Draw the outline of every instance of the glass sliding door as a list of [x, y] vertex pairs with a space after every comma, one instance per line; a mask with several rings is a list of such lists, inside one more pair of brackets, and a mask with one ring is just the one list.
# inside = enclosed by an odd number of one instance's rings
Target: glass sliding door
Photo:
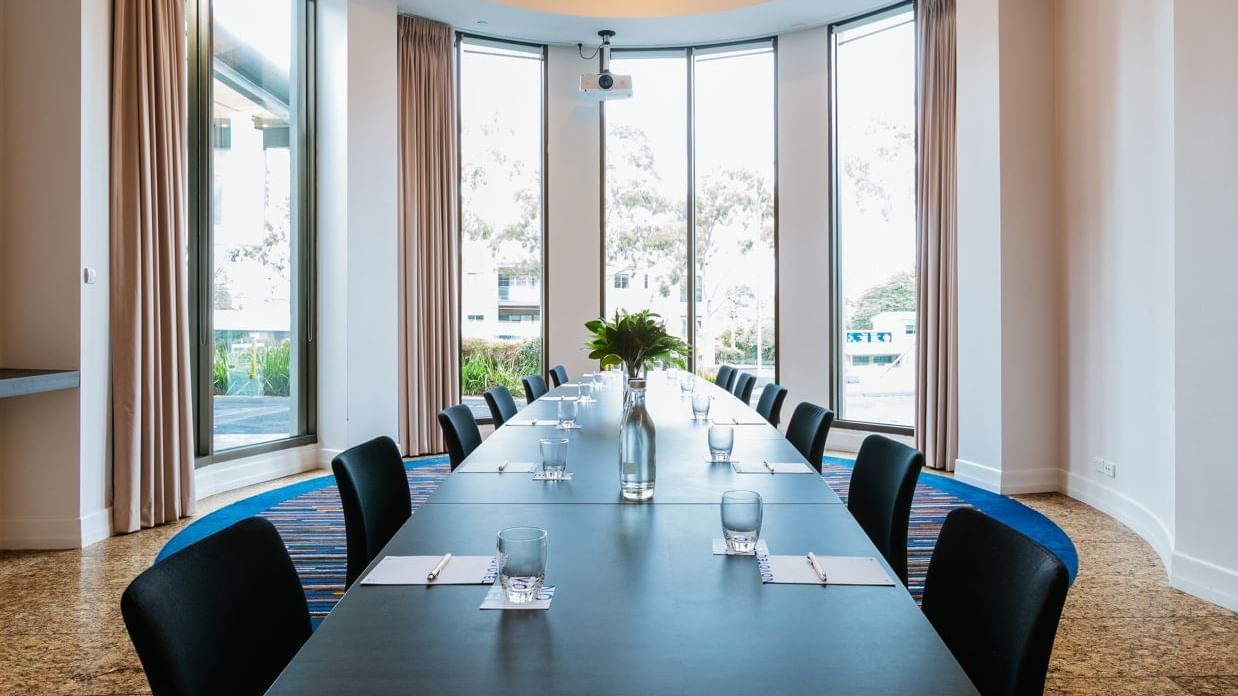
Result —
[[916, 152], [915, 17], [911, 4], [863, 20], [833, 27], [835, 226], [834, 291], [836, 402], [841, 420], [909, 429], [915, 421], [915, 397], [917, 297], [916, 264], [917, 259], [915, 182]]
[[770, 41], [757, 44], [694, 51], [694, 232], [696, 341], [696, 372], [712, 377], [721, 364], [729, 364], [758, 376], [757, 388], [775, 379], [776, 355], [775, 313], [776, 271], [774, 228], [775, 125], [775, 53]]
[[244, 0], [200, 0], [189, 3], [190, 32], [191, 154], [191, 262], [194, 267], [195, 310], [204, 315], [194, 326], [199, 414], [199, 455], [212, 455], [293, 440], [312, 433], [312, 355], [307, 344], [308, 303], [307, 276], [312, 269], [308, 243], [311, 197], [307, 56], [309, 48], [312, 4], [301, 0], [272, 0], [258, 4]]
[[635, 311], [649, 309], [661, 315], [671, 333], [688, 339], [688, 200], [687, 51], [680, 50], [665, 52], [616, 52], [611, 63], [612, 73], [631, 74], [636, 88], [635, 97], [604, 103], [604, 154], [605, 158], [603, 308], [608, 319], [618, 310]]
[[461, 188], [461, 386], [463, 399], [480, 419], [490, 417], [481, 395], [496, 385], [506, 385], [523, 405], [521, 377], [532, 374], [544, 374], [543, 269], [543, 105], [544, 47], [462, 38], [458, 55]]

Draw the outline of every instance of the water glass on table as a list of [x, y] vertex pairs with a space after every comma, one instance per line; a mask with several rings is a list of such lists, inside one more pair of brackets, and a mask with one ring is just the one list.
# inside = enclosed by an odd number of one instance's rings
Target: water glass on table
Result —
[[728, 550], [734, 553], [752, 553], [759, 538], [763, 517], [763, 500], [757, 492], [745, 490], [732, 490], [724, 493], [721, 502], [721, 521]]
[[597, 372], [592, 374], [592, 380], [595, 390], [600, 391], [604, 389], [606, 376], [604, 372]]
[[558, 403], [558, 418], [559, 422], [558, 427], [561, 429], [569, 429], [575, 427], [575, 423], [577, 416], [579, 398], [573, 397], [563, 397]]
[[583, 404], [590, 403], [592, 399], [593, 383], [591, 378], [584, 378], [583, 375], [581, 380], [578, 384], [579, 403]]
[[702, 390], [693, 391], [691, 406], [692, 404], [693, 419], [697, 421], [703, 421], [708, 419], [712, 397]]
[[548, 553], [548, 536], [546, 530], [533, 527], [511, 527], [498, 532], [496, 557], [500, 583], [510, 603], [526, 603], [535, 599], [544, 582]]
[[708, 431], [708, 444], [712, 460], [716, 462], [729, 462], [734, 442], [734, 430], [731, 426], [711, 425]]
[[562, 479], [566, 470], [567, 454], [569, 442], [568, 438], [541, 438], [540, 443], [540, 448], [542, 459], [542, 469], [546, 479]]
[[694, 375], [690, 372], [684, 369], [679, 376], [679, 383], [681, 396], [687, 396], [691, 394], [695, 386], [695, 380]]

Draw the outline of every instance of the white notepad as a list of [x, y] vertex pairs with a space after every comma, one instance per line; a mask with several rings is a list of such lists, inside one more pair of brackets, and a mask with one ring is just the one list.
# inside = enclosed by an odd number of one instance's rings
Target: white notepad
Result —
[[871, 557], [827, 556], [817, 554], [816, 559], [826, 574], [827, 580], [822, 582], [805, 555], [758, 555], [757, 560], [763, 584], [789, 584], [891, 586], [896, 584], [877, 560]]
[[532, 473], [540, 470], [540, 463], [530, 462], [521, 462], [509, 461], [500, 472], [499, 466], [503, 462], [470, 462], [461, 466], [455, 473]]
[[557, 419], [533, 419], [529, 420], [510, 420], [505, 423], [505, 425], [516, 426], [557, 426], [559, 422]]
[[711, 417], [711, 423], [715, 425], [747, 426], [750, 425], [768, 425], [766, 421], [759, 419], [733, 417], [730, 416]]
[[782, 462], [768, 461], [768, 468], [765, 462], [759, 461], [752, 462], [732, 461], [732, 467], [736, 473], [745, 474], [805, 474], [816, 473], [813, 469], [803, 462]]
[[439, 556], [386, 556], [361, 581], [361, 585], [412, 585], [489, 584], [494, 582], [497, 575], [496, 559], [492, 556], [453, 556], [433, 582], [427, 581], [427, 575], [443, 557]]

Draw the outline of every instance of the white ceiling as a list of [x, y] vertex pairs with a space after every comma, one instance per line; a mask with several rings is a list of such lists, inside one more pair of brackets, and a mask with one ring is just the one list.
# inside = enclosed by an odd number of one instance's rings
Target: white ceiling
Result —
[[610, 29], [618, 32], [612, 44], [618, 47], [692, 45], [761, 37], [822, 25], [891, 4], [890, 0], [397, 0], [400, 12], [448, 23], [462, 31], [489, 36], [552, 44], [597, 44], [597, 30]]

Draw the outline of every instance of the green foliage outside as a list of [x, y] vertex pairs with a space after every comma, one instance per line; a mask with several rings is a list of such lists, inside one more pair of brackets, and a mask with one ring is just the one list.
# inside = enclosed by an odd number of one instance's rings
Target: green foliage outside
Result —
[[849, 329], [862, 330], [872, 330], [872, 317], [882, 312], [889, 311], [917, 311], [916, 286], [915, 274], [904, 272], [895, 274], [881, 284], [867, 289], [851, 306]]
[[[723, 330], [717, 338], [715, 352], [717, 364], [734, 363], [748, 365], [757, 364], [757, 344], [755, 332], [750, 325], [741, 325], [733, 333], [730, 328]], [[772, 324], [765, 324], [761, 346], [762, 364], [773, 365], [775, 358], [775, 344]]]
[[213, 380], [213, 395], [226, 395], [228, 391], [230, 378], [227, 351], [225, 344], [221, 343], [217, 343], [215, 349], [214, 357], [212, 366]]
[[259, 352], [257, 360], [258, 364], [258, 370], [262, 383], [262, 391], [264, 396], [290, 396], [290, 343], [286, 339], [278, 345], [269, 347]]
[[504, 341], [493, 341], [477, 338], [463, 339], [461, 350], [461, 383], [462, 395], [477, 396], [496, 386], [503, 385], [518, 395], [523, 393], [522, 378], [534, 374], [542, 374], [542, 347], [540, 339], [532, 339], [524, 342]]

